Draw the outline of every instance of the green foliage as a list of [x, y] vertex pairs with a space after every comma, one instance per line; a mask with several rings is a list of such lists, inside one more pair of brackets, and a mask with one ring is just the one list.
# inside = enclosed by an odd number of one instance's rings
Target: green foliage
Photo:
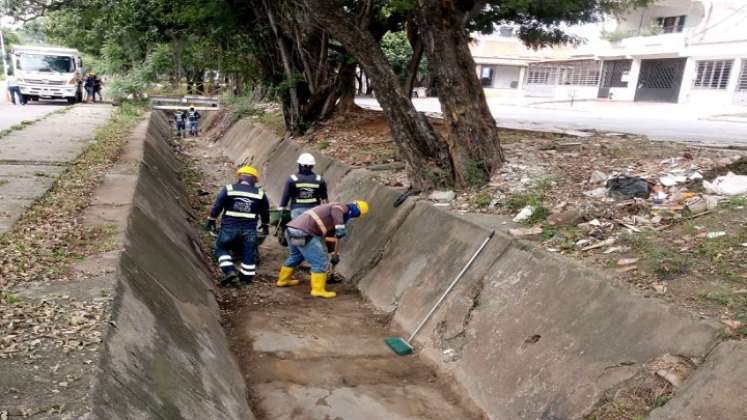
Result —
[[[412, 48], [404, 31], [397, 32], [387, 32], [381, 40], [381, 47], [387, 59], [391, 65], [394, 71], [399, 76], [400, 81], [404, 81], [407, 76], [407, 72], [413, 53]], [[423, 75], [428, 73], [428, 65], [425, 55], [419, 64], [418, 73]]]
[[493, 200], [493, 196], [490, 191], [483, 191], [471, 198], [470, 202], [473, 206], [479, 208], [483, 208], [488, 207]]
[[486, 184], [489, 180], [489, 174], [485, 162], [481, 161], [468, 160], [466, 170], [466, 180], [469, 185], [473, 185], [477, 186]]

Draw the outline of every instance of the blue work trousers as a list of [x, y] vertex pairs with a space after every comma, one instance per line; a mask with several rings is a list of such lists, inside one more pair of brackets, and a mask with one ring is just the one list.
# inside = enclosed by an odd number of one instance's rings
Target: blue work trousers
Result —
[[256, 228], [221, 227], [215, 246], [215, 256], [222, 271], [227, 274], [237, 271], [234, 262], [232, 254], [240, 258], [240, 262], [238, 265], [239, 276], [242, 281], [251, 281], [256, 274], [256, 252], [257, 233]]

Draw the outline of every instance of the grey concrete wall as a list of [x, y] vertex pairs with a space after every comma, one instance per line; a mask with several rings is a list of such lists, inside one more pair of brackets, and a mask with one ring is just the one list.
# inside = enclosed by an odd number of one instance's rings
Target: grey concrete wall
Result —
[[99, 365], [100, 371], [93, 390], [92, 419], [254, 419], [246, 400], [246, 388], [221, 327], [219, 309], [215, 300], [209, 265], [199, 248], [186, 200], [187, 196], [179, 178], [180, 165], [166, 141], [170, 131], [167, 121], [161, 113], [153, 113], [143, 151], [143, 157], [126, 232], [125, 250], [120, 260], [117, 287], [113, 305], [111, 326], [105, 340], [105, 347]]
[[[613, 280], [566, 259], [559, 258], [498, 232], [416, 341], [420, 354], [451, 377], [491, 419], [561, 419], [580, 418], [600, 400], [605, 392], [619, 387], [644, 369], [644, 364], [668, 353], [704, 358], [717, 343], [717, 327], [657, 301], [632, 294], [628, 289], [615, 287]], [[369, 216], [353, 223], [349, 237], [343, 242], [342, 261], [337, 268], [348, 278], [356, 281], [363, 295], [381, 309], [392, 314], [396, 327], [406, 335], [415, 327], [489, 233], [487, 229], [422, 202], [414, 204], [412, 198], [396, 209], [393, 205], [398, 193], [377, 183], [369, 171], [356, 170], [322, 159], [321, 163], [330, 175], [334, 200], [368, 199], [372, 207]], [[243, 135], [229, 146], [250, 154], [260, 150], [266, 169], [265, 185], [272, 198], [277, 200], [283, 180], [293, 171], [300, 148], [286, 139], [271, 149]]]

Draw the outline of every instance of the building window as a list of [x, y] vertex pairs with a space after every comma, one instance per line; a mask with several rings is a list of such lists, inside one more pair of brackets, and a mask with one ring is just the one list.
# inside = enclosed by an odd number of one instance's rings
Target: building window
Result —
[[593, 62], [582, 62], [572, 63], [568, 65], [563, 65], [561, 68], [560, 84], [565, 85], [590, 86], [594, 86], [598, 85], [600, 77], [600, 68], [599, 63], [591, 61]]
[[557, 66], [529, 66], [527, 73], [526, 84], [543, 85], [554, 85], [556, 82]]
[[491, 67], [483, 66], [481, 70], [481, 85], [484, 87], [490, 87], [493, 85], [494, 69]]
[[514, 28], [510, 26], [501, 26], [499, 29], [499, 35], [502, 37], [512, 37], [514, 33]]
[[694, 87], [706, 89], [726, 89], [728, 85], [733, 60], [714, 60], [712, 61], [697, 61], [697, 74], [694, 83]]
[[747, 92], [747, 59], [743, 59], [741, 73], [737, 86], [737, 90], [741, 92]]
[[656, 22], [657, 26], [661, 27], [663, 33], [668, 33], [683, 32], [685, 24], [686, 18], [685, 14], [684, 15], [676, 16], [660, 17], [656, 18]]

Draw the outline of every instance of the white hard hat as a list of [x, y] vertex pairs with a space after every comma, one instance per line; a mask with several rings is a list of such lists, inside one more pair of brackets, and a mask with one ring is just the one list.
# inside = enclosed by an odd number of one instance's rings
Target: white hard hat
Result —
[[299, 156], [297, 163], [300, 165], [309, 166], [313, 166], [316, 164], [315, 159], [313, 155], [309, 153], [304, 153]]

